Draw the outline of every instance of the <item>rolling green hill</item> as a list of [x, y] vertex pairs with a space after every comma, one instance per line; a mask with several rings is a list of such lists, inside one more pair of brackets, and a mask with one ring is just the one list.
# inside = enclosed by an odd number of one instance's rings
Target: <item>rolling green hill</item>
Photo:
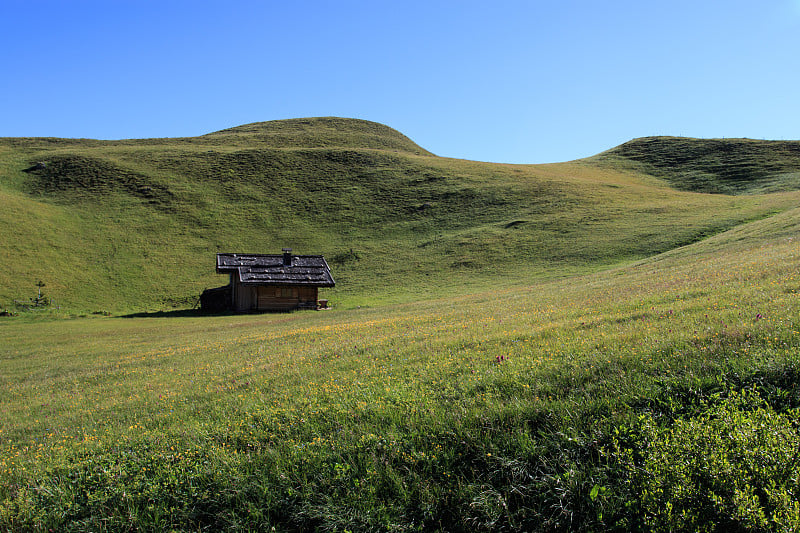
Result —
[[764, 141], [748, 139], [699, 139], [668, 137], [650, 137], [632, 140], [602, 154], [596, 158], [615, 168], [626, 166], [663, 178], [673, 186], [681, 190], [725, 194], [756, 194], [800, 189], [800, 141]]
[[142, 311], [192, 307], [202, 289], [226, 282], [213, 271], [215, 252], [274, 252], [288, 246], [298, 253], [322, 253], [329, 259], [338, 286], [325, 294], [338, 306], [372, 305], [510, 286], [593, 271], [651, 256], [796, 206], [800, 197], [800, 143], [657, 138], [636, 140], [589, 159], [551, 165], [507, 165], [438, 158], [389, 127], [367, 121], [327, 117], [255, 123], [192, 138], [107, 141], [80, 139], [0, 138], [0, 248], [4, 262], [0, 277], [0, 307], [35, 295], [37, 280], [46, 283], [45, 292], [68, 313]]
[[[0, 323], [0, 531], [55, 531], [797, 531], [800, 527], [800, 304], [798, 143], [642, 138], [587, 159], [551, 165], [501, 165], [435, 157], [389, 127], [363, 121], [323, 118], [252, 124], [195, 138], [134, 140], [0, 139], [0, 305], [35, 295], [39, 279], [66, 315], [108, 311], [128, 316], [45, 321], [32, 312]], [[192, 313], [136, 313], [140, 311], [189, 307], [202, 288], [225, 282], [212, 272], [215, 251], [274, 251], [284, 246], [328, 256], [337, 281], [334, 312], [203, 316]]]

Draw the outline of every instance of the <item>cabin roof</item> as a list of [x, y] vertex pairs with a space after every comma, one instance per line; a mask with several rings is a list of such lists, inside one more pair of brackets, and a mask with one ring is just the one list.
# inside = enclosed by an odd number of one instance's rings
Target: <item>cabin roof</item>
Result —
[[293, 285], [308, 285], [322, 287], [333, 287], [335, 283], [328, 265], [323, 256], [319, 255], [291, 255], [291, 264], [284, 264], [284, 254], [253, 254], [220, 253], [216, 254], [216, 271], [221, 274], [228, 273], [234, 273], [241, 284]]

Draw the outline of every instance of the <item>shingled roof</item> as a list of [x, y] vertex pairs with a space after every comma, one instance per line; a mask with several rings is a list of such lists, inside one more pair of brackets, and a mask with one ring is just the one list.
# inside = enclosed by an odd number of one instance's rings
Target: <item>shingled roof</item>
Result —
[[238, 277], [238, 281], [244, 284], [301, 285], [308, 285], [322, 287], [333, 287], [335, 284], [328, 265], [323, 256], [317, 255], [269, 254], [249, 254], [217, 253], [216, 258], [216, 273], [235, 273]]

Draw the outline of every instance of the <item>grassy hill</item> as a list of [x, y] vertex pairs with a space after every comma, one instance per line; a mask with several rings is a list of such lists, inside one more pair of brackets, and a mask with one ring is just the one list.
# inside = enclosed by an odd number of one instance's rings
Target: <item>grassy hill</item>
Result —
[[623, 166], [660, 177], [679, 190], [724, 194], [754, 194], [794, 190], [800, 189], [800, 144], [796, 141], [766, 141], [747, 139], [700, 139], [669, 137], [651, 137], [632, 140], [599, 155], [595, 159], [616, 168]]
[[213, 316], [182, 313], [47, 321], [32, 313], [0, 321], [0, 531], [796, 531], [800, 529], [800, 262], [796, 143], [642, 138], [584, 160], [550, 165], [501, 165], [435, 157], [389, 127], [362, 121], [326, 118], [258, 123], [194, 138], [109, 141], [56, 139], [0, 139], [0, 251], [0, 304], [35, 295], [37, 279], [68, 315], [105, 311], [119, 313], [188, 307], [203, 288], [225, 282], [212, 272], [215, 251], [275, 251], [284, 246], [329, 257], [338, 285], [329, 295], [337, 307], [331, 312]]
[[[212, 272], [215, 252], [274, 252], [288, 246], [298, 253], [322, 253], [330, 260], [338, 287], [326, 293], [335, 305], [351, 307], [469, 292], [594, 271], [651, 256], [797, 205], [798, 143], [654, 139], [634, 141], [593, 158], [552, 165], [501, 165], [435, 157], [392, 128], [366, 121], [336, 118], [312, 118], [250, 124], [194, 138], [108, 141], [46, 138], [0, 138], [0, 197], [5, 213], [0, 219], [0, 248], [5, 259], [0, 275], [0, 306], [35, 295], [37, 280], [46, 283], [45, 292], [66, 311], [75, 313], [142, 311], [192, 307], [202, 289], [226, 282]], [[729, 175], [721, 164], [729, 160], [728, 152], [736, 154], [735, 172]], [[710, 192], [746, 192], [750, 194], [706, 194]]]

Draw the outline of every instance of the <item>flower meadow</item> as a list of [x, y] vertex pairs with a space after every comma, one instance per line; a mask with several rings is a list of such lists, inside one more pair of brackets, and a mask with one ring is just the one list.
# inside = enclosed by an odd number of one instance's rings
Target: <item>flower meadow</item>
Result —
[[771, 226], [717, 238], [623, 268], [575, 278], [394, 306], [274, 315], [46, 320], [16, 317], [0, 324], [0, 529], [11, 531], [245, 531], [614, 530], [792, 531], [800, 529], [800, 418], [800, 251], [796, 214], [778, 232]]

